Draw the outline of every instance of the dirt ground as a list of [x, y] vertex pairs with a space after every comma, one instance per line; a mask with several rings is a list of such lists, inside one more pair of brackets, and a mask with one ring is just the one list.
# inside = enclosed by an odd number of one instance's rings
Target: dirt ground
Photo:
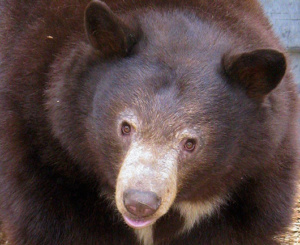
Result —
[[280, 240], [282, 245], [300, 245], [300, 185], [299, 183], [298, 194], [298, 200], [297, 205], [296, 205], [294, 214], [293, 223], [286, 234], [285, 234], [281, 237], [278, 239]]
[[9, 245], [7, 241], [6, 242], [3, 234], [0, 230], [0, 245]]
[[[299, 187], [299, 195], [298, 202], [295, 208], [294, 218], [293, 219], [293, 223], [286, 234], [282, 235], [279, 239], [282, 245], [300, 245], [300, 184]], [[9, 245], [9, 243], [5, 241], [5, 239], [4, 235], [0, 232], [0, 245]]]

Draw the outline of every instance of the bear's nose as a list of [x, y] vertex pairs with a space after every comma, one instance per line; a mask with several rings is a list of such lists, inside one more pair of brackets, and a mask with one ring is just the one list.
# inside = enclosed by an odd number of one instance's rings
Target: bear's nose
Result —
[[157, 196], [157, 194], [153, 192], [147, 191], [143, 191], [131, 189], [124, 191], [124, 193], [123, 198], [124, 204], [128, 212], [138, 217], [145, 217], [150, 216], [155, 213], [158, 209], [161, 203], [161, 198]]

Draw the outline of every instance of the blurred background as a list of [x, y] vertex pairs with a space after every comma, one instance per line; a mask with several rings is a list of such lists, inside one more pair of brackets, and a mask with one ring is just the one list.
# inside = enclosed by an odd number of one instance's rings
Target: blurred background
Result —
[[260, 0], [264, 8], [266, 13], [269, 17], [275, 31], [281, 38], [288, 51], [289, 51], [292, 62], [292, 67], [298, 87], [300, 93], [300, 0]]

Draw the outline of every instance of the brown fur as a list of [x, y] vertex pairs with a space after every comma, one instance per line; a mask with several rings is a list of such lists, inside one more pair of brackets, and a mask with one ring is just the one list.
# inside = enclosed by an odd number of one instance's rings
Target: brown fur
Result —
[[[203, 135], [203, 148], [191, 156], [180, 155], [178, 162], [178, 188], [175, 202], [188, 201], [192, 203], [204, 202], [218, 195], [227, 200], [211, 216], [205, 217], [188, 232], [178, 234], [184, 224], [179, 212], [172, 208], [154, 224], [154, 245], [211, 244], [278, 244], [272, 239], [289, 224], [293, 201], [298, 159], [296, 130], [297, 93], [289, 69], [284, 75], [273, 68], [254, 77], [253, 69], [242, 70], [232, 57], [259, 49], [271, 49], [286, 54], [275, 35], [256, 0], [153, 0], [107, 1], [108, 6], [119, 16], [111, 23], [111, 17], [106, 20], [108, 34], [85, 28], [84, 13], [89, 0], [38, 1], [24, 0], [2, 0], [0, 6], [0, 217], [11, 245], [64, 244], [96, 244], [106, 245], [139, 244], [134, 231], [125, 224], [114, 203], [114, 194], [118, 172], [129, 147], [114, 134], [115, 119], [125, 107], [135, 108], [143, 126], [139, 135], [151, 145], [164, 146], [175, 138], [174, 134], [183, 128], [192, 125]], [[274, 73], [277, 84], [257, 86], [256, 80]], [[240, 81], [246, 74], [253, 75], [246, 85]], [[285, 71], [284, 57], [277, 65]], [[254, 71], [264, 71], [266, 66], [256, 66]], [[225, 62], [226, 54], [234, 60]]]

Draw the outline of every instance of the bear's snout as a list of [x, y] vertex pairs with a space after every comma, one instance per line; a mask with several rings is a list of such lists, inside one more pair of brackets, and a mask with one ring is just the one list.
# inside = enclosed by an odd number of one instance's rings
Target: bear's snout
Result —
[[173, 204], [177, 193], [177, 163], [178, 155], [177, 151], [168, 148], [160, 149], [160, 151], [142, 142], [132, 142], [130, 147], [123, 161], [118, 176], [115, 197], [117, 208], [122, 215], [126, 223], [132, 228], [137, 229], [152, 225], [158, 219], [168, 212], [168, 211]]
[[161, 199], [156, 193], [149, 191], [142, 191], [133, 189], [129, 189], [125, 191], [123, 195], [123, 199], [124, 205], [128, 212], [135, 216], [139, 217], [140, 218], [148, 217], [154, 214], [158, 209], [161, 203]]

